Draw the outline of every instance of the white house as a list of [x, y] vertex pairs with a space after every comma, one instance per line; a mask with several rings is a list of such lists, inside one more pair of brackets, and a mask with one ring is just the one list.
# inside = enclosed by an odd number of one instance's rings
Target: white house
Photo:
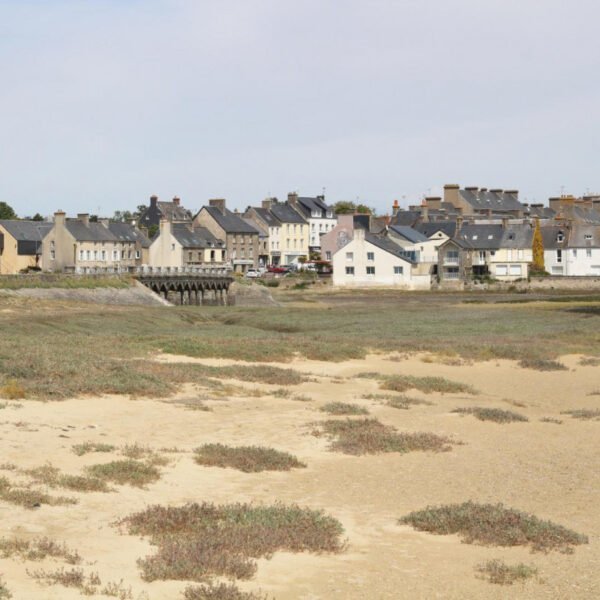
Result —
[[353, 239], [334, 254], [332, 262], [333, 268], [333, 285], [343, 287], [397, 287], [405, 289], [430, 289], [431, 277], [428, 272], [423, 273], [416, 261], [415, 253], [406, 251], [386, 237], [369, 233], [361, 228], [355, 228]]
[[310, 252], [321, 252], [321, 236], [327, 233], [333, 229], [337, 223], [337, 219], [332, 208], [325, 204], [324, 196], [310, 197], [299, 197], [295, 192], [288, 194], [288, 203], [300, 214], [304, 217], [308, 224], [309, 235], [308, 242]]
[[546, 271], [552, 275], [573, 276], [600, 276], [600, 225], [576, 224], [571, 225], [567, 224], [547, 226], [542, 226], [541, 230], [544, 244], [544, 258]]

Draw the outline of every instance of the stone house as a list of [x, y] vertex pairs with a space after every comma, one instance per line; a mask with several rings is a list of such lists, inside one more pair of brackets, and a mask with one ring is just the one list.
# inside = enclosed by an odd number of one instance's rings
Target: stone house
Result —
[[207, 229], [203, 227], [192, 228], [190, 224], [184, 223], [173, 223], [165, 219], [161, 221], [158, 234], [153, 238], [149, 250], [149, 265], [153, 267], [160, 267], [179, 268], [189, 266], [222, 266], [226, 260], [226, 254], [225, 243], [217, 238]]
[[43, 269], [42, 256], [43, 239], [52, 227], [51, 223], [35, 221], [9, 220], [0, 220], [0, 275], [15, 274], [31, 269]]
[[153, 233], [158, 228], [161, 220], [167, 220], [174, 223], [192, 223], [192, 213], [181, 205], [180, 197], [175, 196], [171, 202], [160, 201], [156, 195], [150, 197], [149, 206], [140, 214], [137, 225]]
[[193, 219], [193, 229], [199, 226], [206, 228], [215, 238], [225, 241], [226, 255], [234, 271], [244, 273], [249, 269], [256, 269], [258, 265], [259, 243], [259, 233], [258, 229], [242, 219], [240, 215], [227, 209], [225, 199], [211, 199], [208, 206], [203, 206]]

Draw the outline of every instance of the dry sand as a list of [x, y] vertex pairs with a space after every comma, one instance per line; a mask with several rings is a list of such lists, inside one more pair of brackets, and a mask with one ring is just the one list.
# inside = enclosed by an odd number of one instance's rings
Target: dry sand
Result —
[[[600, 395], [588, 395], [600, 389], [600, 368], [579, 366], [575, 355], [560, 359], [570, 370], [543, 373], [519, 368], [508, 360], [452, 366], [423, 360], [423, 356], [395, 357], [376, 356], [339, 363], [296, 360], [287, 366], [314, 375], [314, 380], [292, 388], [295, 393], [310, 396], [311, 402], [265, 396], [208, 400], [211, 412], [191, 411], [170, 402], [113, 396], [48, 403], [21, 401], [22, 407], [0, 409], [0, 462], [27, 468], [50, 462], [66, 473], [80, 473], [84, 466], [114, 459], [115, 454], [89, 454], [79, 457], [70, 451], [73, 444], [89, 441], [120, 445], [137, 443], [155, 448], [178, 446], [160, 481], [143, 489], [120, 485], [117, 492], [80, 494], [58, 489], [48, 492], [78, 497], [78, 505], [27, 509], [0, 502], [0, 535], [27, 538], [46, 536], [65, 542], [84, 557], [84, 570], [98, 572], [104, 581], [124, 581], [136, 599], [163, 600], [179, 598], [185, 582], [143, 582], [135, 560], [154, 552], [147, 540], [123, 534], [111, 524], [117, 519], [154, 503], [178, 505], [189, 501], [287, 503], [322, 509], [343, 522], [348, 550], [338, 555], [276, 553], [271, 559], [261, 559], [255, 579], [239, 583], [240, 589], [262, 591], [277, 599], [479, 598], [600, 598], [600, 421], [581, 421], [559, 413], [565, 409], [600, 408]], [[461, 543], [458, 537], [429, 535], [398, 524], [397, 518], [428, 505], [468, 501], [501, 503], [551, 520], [589, 536], [590, 544], [576, 547], [573, 554], [529, 552], [526, 548], [495, 548]], [[403, 431], [429, 431], [464, 442], [445, 453], [390, 454], [358, 457], [329, 452], [327, 440], [310, 435], [314, 422], [328, 418], [317, 408], [332, 400], [353, 401], [369, 409], [371, 415]], [[191, 450], [201, 444], [216, 441], [232, 445], [260, 444], [291, 452], [309, 466], [292, 472], [246, 474], [229, 469], [202, 467], [193, 462]], [[353, 377], [363, 371], [417, 375], [438, 375], [475, 386], [480, 395], [409, 393], [434, 403], [400, 411], [360, 397], [378, 391], [377, 381]], [[78, 591], [59, 586], [42, 587], [25, 571], [59, 566], [56, 562], [28, 563], [0, 558], [0, 571], [15, 600], [67, 600], [81, 597]], [[539, 570], [538, 577], [523, 584], [497, 586], [476, 578], [473, 566], [492, 558], [534, 564]], [[529, 417], [529, 422], [502, 425], [452, 413], [454, 407], [489, 406], [513, 410]], [[195, 361], [185, 357], [162, 356], [157, 361]], [[242, 384], [249, 389], [273, 390], [276, 386]], [[562, 425], [540, 422], [541, 417], [561, 418]], [[188, 398], [197, 393], [188, 385], [179, 395]], [[222, 360], [201, 360], [206, 364], [233, 364]], [[0, 470], [0, 475], [18, 479], [14, 472]]]

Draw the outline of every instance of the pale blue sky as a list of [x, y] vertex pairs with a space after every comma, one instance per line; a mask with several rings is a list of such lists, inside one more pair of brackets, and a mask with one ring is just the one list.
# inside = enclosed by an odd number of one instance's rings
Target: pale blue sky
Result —
[[444, 183], [520, 189], [522, 199], [544, 201], [563, 190], [577, 194], [600, 190], [600, 55], [600, 3], [596, 0], [219, 0], [112, 0], [0, 0], [0, 199], [9, 202], [19, 214], [50, 213], [57, 209], [107, 213], [145, 203], [153, 192], [166, 200], [177, 194], [188, 208], [197, 209], [211, 197], [226, 197], [231, 208], [255, 204], [268, 194], [283, 198], [291, 190], [314, 196], [325, 188], [328, 201], [358, 198], [384, 212], [396, 198], [416, 204], [423, 194], [440, 192]]

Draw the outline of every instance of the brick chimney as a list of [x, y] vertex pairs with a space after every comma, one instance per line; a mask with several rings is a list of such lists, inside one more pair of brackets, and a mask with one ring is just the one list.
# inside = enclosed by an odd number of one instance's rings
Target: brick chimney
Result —
[[156, 207], [157, 205], [158, 200], [158, 196], [154, 195], [153, 194], [150, 198], [150, 206], [152, 207]]
[[514, 196], [517, 200], [518, 199], [519, 191], [514, 189], [510, 190], [505, 190], [504, 192], [505, 194]]
[[89, 214], [87, 213], [78, 213], [77, 215], [77, 219], [85, 225], [86, 227], [89, 226]]
[[396, 216], [399, 210], [399, 203], [397, 199], [393, 201], [392, 216]]
[[210, 199], [209, 202], [209, 206], [217, 208], [222, 214], [225, 214], [226, 206], [226, 200], [221, 198], [217, 199]]
[[290, 192], [292, 193], [288, 193], [287, 199], [289, 204], [293, 207], [296, 207], [298, 200], [298, 194], [295, 192]]
[[490, 189], [490, 193], [497, 194], [499, 194], [503, 193], [503, 189]]
[[178, 196], [174, 196], [172, 201], [175, 206], [180, 206], [180, 198]]
[[462, 228], [463, 222], [463, 217], [461, 216], [457, 216], [456, 219], [456, 228], [455, 237], [458, 237]]
[[426, 223], [429, 222], [429, 207], [425, 202], [421, 207], [421, 215], [422, 221]]
[[433, 210], [437, 210], [441, 209], [441, 204], [442, 200], [441, 197], [427, 197], [426, 196], [425, 201], [428, 207]]
[[475, 193], [479, 191], [479, 187], [477, 186], [470, 186], [463, 188], [467, 191], [469, 191]]

